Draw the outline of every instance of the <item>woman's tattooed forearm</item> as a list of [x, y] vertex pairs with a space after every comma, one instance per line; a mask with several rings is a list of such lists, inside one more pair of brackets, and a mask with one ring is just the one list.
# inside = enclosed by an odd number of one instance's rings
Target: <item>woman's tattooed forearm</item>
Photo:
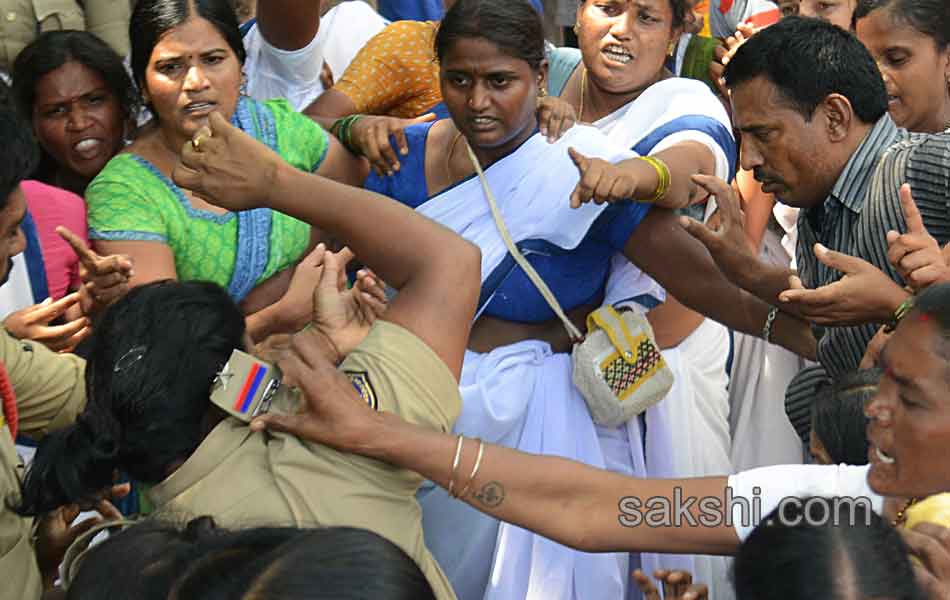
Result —
[[473, 493], [473, 498], [486, 507], [491, 508], [496, 508], [501, 505], [505, 498], [505, 490], [501, 483], [497, 481], [492, 481], [487, 483]]

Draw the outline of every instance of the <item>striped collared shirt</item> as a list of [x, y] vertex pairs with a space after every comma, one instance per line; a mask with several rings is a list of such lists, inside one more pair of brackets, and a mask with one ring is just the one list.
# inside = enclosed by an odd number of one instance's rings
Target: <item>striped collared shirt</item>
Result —
[[[898, 128], [886, 114], [875, 125], [847, 164], [823, 205], [801, 211], [799, 218], [797, 256], [799, 275], [807, 288], [816, 288], [840, 280], [842, 274], [821, 264], [813, 252], [814, 243], [820, 243], [833, 250], [861, 258], [886, 273], [901, 286], [905, 284], [888, 262], [886, 234], [891, 230], [906, 232], [898, 191], [903, 183], [909, 183], [927, 229], [942, 245], [950, 241], [950, 134], [911, 134]], [[876, 323], [861, 326], [817, 328], [819, 362], [832, 378], [857, 367], [870, 340], [879, 327]], [[798, 382], [797, 377], [788, 391], [790, 395]]]

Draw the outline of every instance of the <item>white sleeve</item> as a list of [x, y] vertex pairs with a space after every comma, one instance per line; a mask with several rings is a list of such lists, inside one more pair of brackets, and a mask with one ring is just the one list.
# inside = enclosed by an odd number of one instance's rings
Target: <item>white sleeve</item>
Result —
[[286, 98], [297, 111], [306, 107], [323, 89], [319, 79], [323, 63], [323, 46], [319, 34], [306, 46], [297, 50], [287, 51], [279, 49], [268, 43], [260, 32], [256, 23], [244, 37], [244, 43], [247, 54], [245, 69], [247, 80], [247, 93], [256, 100], [263, 101], [275, 98]]
[[867, 483], [868, 466], [832, 465], [781, 465], [748, 470], [730, 476], [728, 480], [728, 492], [733, 500], [728, 508], [732, 513], [732, 523], [740, 540], [744, 541], [761, 520], [775, 509], [786, 499], [806, 499], [810, 497], [868, 499], [875, 512], [880, 513], [883, 507], [883, 497], [873, 492]]

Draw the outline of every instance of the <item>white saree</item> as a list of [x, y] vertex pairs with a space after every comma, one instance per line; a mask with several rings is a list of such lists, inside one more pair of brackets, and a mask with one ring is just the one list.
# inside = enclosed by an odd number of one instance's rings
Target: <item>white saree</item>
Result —
[[[420, 493], [427, 544], [448, 576], [461, 600], [510, 600], [515, 599], [562, 600], [623, 597], [629, 577], [628, 554], [590, 554], [578, 552], [510, 524], [502, 523], [450, 498], [443, 490], [430, 487]], [[502, 347], [486, 354], [466, 353], [460, 384], [463, 407], [454, 431], [528, 452], [565, 457], [603, 468], [605, 463], [598, 434], [583, 398], [573, 385], [570, 355], [553, 353], [547, 343], [529, 340]], [[566, 150], [572, 146], [582, 153], [616, 162], [635, 155], [623, 146], [615, 146], [593, 127], [575, 126], [553, 145], [537, 134], [513, 153], [485, 171], [513, 240], [529, 255], [541, 244], [567, 250], [577, 247], [605, 207], [589, 204], [577, 210], [570, 209], [568, 199], [579, 175]], [[483, 286], [505, 269], [508, 252], [492, 218], [479, 179], [469, 179], [420, 205], [417, 211], [449, 227], [481, 248]], [[490, 294], [484, 292], [481, 307], [488, 303]]]

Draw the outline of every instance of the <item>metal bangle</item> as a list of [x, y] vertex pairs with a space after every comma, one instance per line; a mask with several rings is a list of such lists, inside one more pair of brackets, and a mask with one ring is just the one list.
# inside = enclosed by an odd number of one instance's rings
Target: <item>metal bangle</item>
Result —
[[464, 441], [464, 435], [459, 435], [455, 454], [450, 475], [449, 484], [447, 490], [449, 495], [453, 497], [457, 497], [453, 492], [455, 485], [455, 480], [459, 465]]
[[458, 496], [458, 498], [464, 498], [468, 492], [478, 473], [483, 456], [485, 444], [483, 440], [479, 439], [479, 448], [474, 466], [467, 483]]
[[771, 307], [762, 331], [762, 339], [768, 342], [771, 342], [771, 338], [772, 328], [775, 320], [779, 311], [778, 307]]

